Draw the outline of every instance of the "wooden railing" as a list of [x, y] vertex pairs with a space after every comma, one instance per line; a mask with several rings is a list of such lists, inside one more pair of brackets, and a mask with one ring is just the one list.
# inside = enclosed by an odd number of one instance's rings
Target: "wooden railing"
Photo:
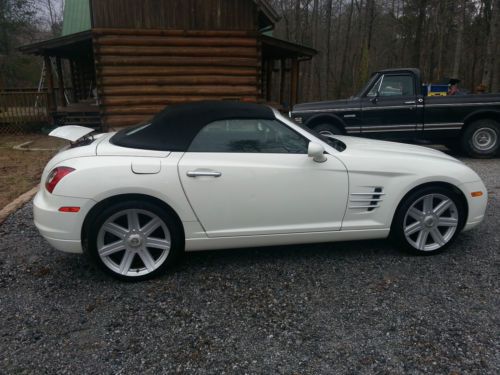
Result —
[[48, 110], [48, 96], [47, 92], [39, 92], [35, 90], [20, 89], [22, 90], [10, 90], [0, 91], [0, 131], [12, 133], [29, 130], [32, 126], [43, 124], [48, 122], [49, 115]]

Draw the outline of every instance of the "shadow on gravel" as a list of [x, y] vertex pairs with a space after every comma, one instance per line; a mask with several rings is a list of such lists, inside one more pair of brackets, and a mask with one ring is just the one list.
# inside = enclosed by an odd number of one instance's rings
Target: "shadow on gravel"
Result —
[[280, 246], [253, 248], [218, 250], [199, 252], [190, 252], [186, 253], [179, 263], [178, 267], [187, 267], [194, 268], [201, 265], [205, 266], [210, 265], [220, 266], [222, 264], [245, 265], [260, 264], [285, 260], [290, 263], [299, 262], [321, 258], [332, 262], [343, 260], [363, 258], [366, 259], [374, 256], [379, 257], [395, 257], [408, 256], [406, 253], [398, 251], [389, 241], [383, 240], [372, 240], [368, 241], [359, 241], [313, 244]]
[[[219, 272], [229, 269], [251, 270], [256, 267], [274, 266], [278, 263], [299, 270], [301, 266], [305, 264], [312, 267], [319, 263], [343, 264], [374, 259], [378, 260], [390, 258], [399, 261], [406, 257], [412, 258], [413, 256], [399, 250], [389, 240], [372, 240], [370, 241], [359, 241], [268, 247], [216, 250], [185, 253], [160, 279], [167, 279], [173, 276], [179, 276], [186, 273], [193, 274], [201, 270]], [[115, 280], [90, 264], [85, 256], [61, 253], [53, 251], [60, 257], [55, 264], [60, 270], [64, 270], [63, 278], [70, 280], [76, 279], [91, 281], [98, 283], [111, 281]], [[41, 267], [33, 272], [35, 276], [53, 278], [57, 270]]]

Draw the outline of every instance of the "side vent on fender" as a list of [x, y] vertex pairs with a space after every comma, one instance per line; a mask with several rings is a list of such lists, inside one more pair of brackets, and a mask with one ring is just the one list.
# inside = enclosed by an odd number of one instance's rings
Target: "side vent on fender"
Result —
[[378, 208], [383, 200], [385, 195], [383, 191], [383, 187], [365, 187], [369, 191], [365, 192], [358, 192], [350, 194], [349, 205], [349, 209], [355, 209], [360, 210], [363, 212], [370, 212]]

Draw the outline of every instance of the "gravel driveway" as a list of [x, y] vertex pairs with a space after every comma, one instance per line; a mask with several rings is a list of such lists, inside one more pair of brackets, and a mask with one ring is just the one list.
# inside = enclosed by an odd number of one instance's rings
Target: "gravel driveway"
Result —
[[412, 257], [402, 253], [386, 241], [375, 241], [209, 252], [188, 255], [171, 273], [157, 280], [136, 284], [119, 283], [93, 270], [83, 257], [63, 254], [53, 250], [38, 234], [32, 223], [31, 205], [27, 205], [7, 220], [0, 228], [0, 373], [26, 373], [153, 374], [164, 373], [231, 374], [500, 374], [500, 200], [500, 159], [467, 161], [482, 176], [490, 192], [490, 203], [485, 222], [476, 230], [462, 234], [456, 244], [446, 253], [430, 257]]

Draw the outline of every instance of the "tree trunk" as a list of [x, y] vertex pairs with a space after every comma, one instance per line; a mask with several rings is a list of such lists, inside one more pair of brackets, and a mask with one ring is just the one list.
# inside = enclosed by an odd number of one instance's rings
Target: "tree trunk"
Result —
[[419, 0], [419, 10], [418, 14], [416, 30], [415, 35], [415, 41], [414, 45], [413, 58], [414, 66], [418, 68], [420, 67], [421, 60], [421, 42], [425, 19], [426, 13], [427, 0]]
[[[313, 4], [312, 25], [312, 44], [313, 48], [318, 49], [318, 33], [319, 28], [318, 24], [319, 24], [318, 20], [319, 8], [319, 0], [314, 0]], [[315, 81], [314, 83], [315, 74], [317, 67], [317, 58], [313, 58], [309, 64], [308, 85], [306, 96], [310, 102], [315, 96], [314, 93]]]
[[346, 33], [346, 40], [344, 46], [340, 71], [340, 78], [339, 83], [337, 89], [337, 97], [341, 96], [343, 92], [343, 88], [345, 80], [345, 69], [347, 61], [347, 53], [351, 44], [351, 30], [352, 22], [354, 7], [354, 0], [351, 0], [349, 12], [348, 17]]
[[497, 52], [498, 48], [497, 38], [498, 40], [498, 32], [500, 32], [500, 0], [494, 0], [492, 6], [490, 28], [486, 46], [485, 63], [482, 78], [482, 84], [486, 89], [488, 91], [494, 91], [498, 90], [498, 87], [494, 87], [499, 80], [494, 77], [500, 73], [494, 71], [497, 66], [498, 56]]
[[497, 93], [500, 92], [500, 47], [497, 46], [496, 63], [496, 69], [495, 69], [492, 81], [491, 92]]
[[466, 21], [467, 0], [462, 0], [462, 16], [459, 20], [455, 49], [454, 60], [452, 75], [453, 78], [458, 78], [459, 76], [460, 65], [462, 53], [463, 38], [464, 30], [464, 25]]
[[301, 17], [300, 13], [301, 7], [301, 1], [299, 0], [295, 0], [295, 26], [294, 24], [295, 30], [295, 42], [299, 43], [301, 42], [300, 37], [300, 28], [301, 30], [300, 23]]
[[372, 37], [373, 27], [375, 16], [375, 5], [374, 0], [367, 0], [366, 6], [365, 17], [365, 29], [363, 37], [361, 61], [360, 67], [360, 71], [356, 89], [360, 87], [367, 81], [369, 77], [370, 57], [370, 53], [372, 41]]
[[437, 45], [438, 51], [437, 68], [433, 75], [434, 76], [430, 78], [436, 78], [441, 79], [443, 74], [444, 59], [445, 53], [445, 33], [447, 32], [447, 28], [442, 25], [439, 20], [440, 18], [444, 18], [446, 11], [445, 6], [444, 8], [445, 3], [440, 3], [437, 14], [437, 16], [435, 21], [437, 25], [436, 28], [438, 35], [438, 47]]
[[331, 55], [331, 41], [332, 19], [332, 10], [333, 0], [328, 0], [327, 3], [326, 16], [327, 20], [326, 37], [325, 48], [326, 52], [325, 57], [325, 76], [323, 80], [324, 82], [324, 92], [322, 92], [322, 99], [328, 99], [329, 96], [330, 86], [331, 64], [332, 66]]

